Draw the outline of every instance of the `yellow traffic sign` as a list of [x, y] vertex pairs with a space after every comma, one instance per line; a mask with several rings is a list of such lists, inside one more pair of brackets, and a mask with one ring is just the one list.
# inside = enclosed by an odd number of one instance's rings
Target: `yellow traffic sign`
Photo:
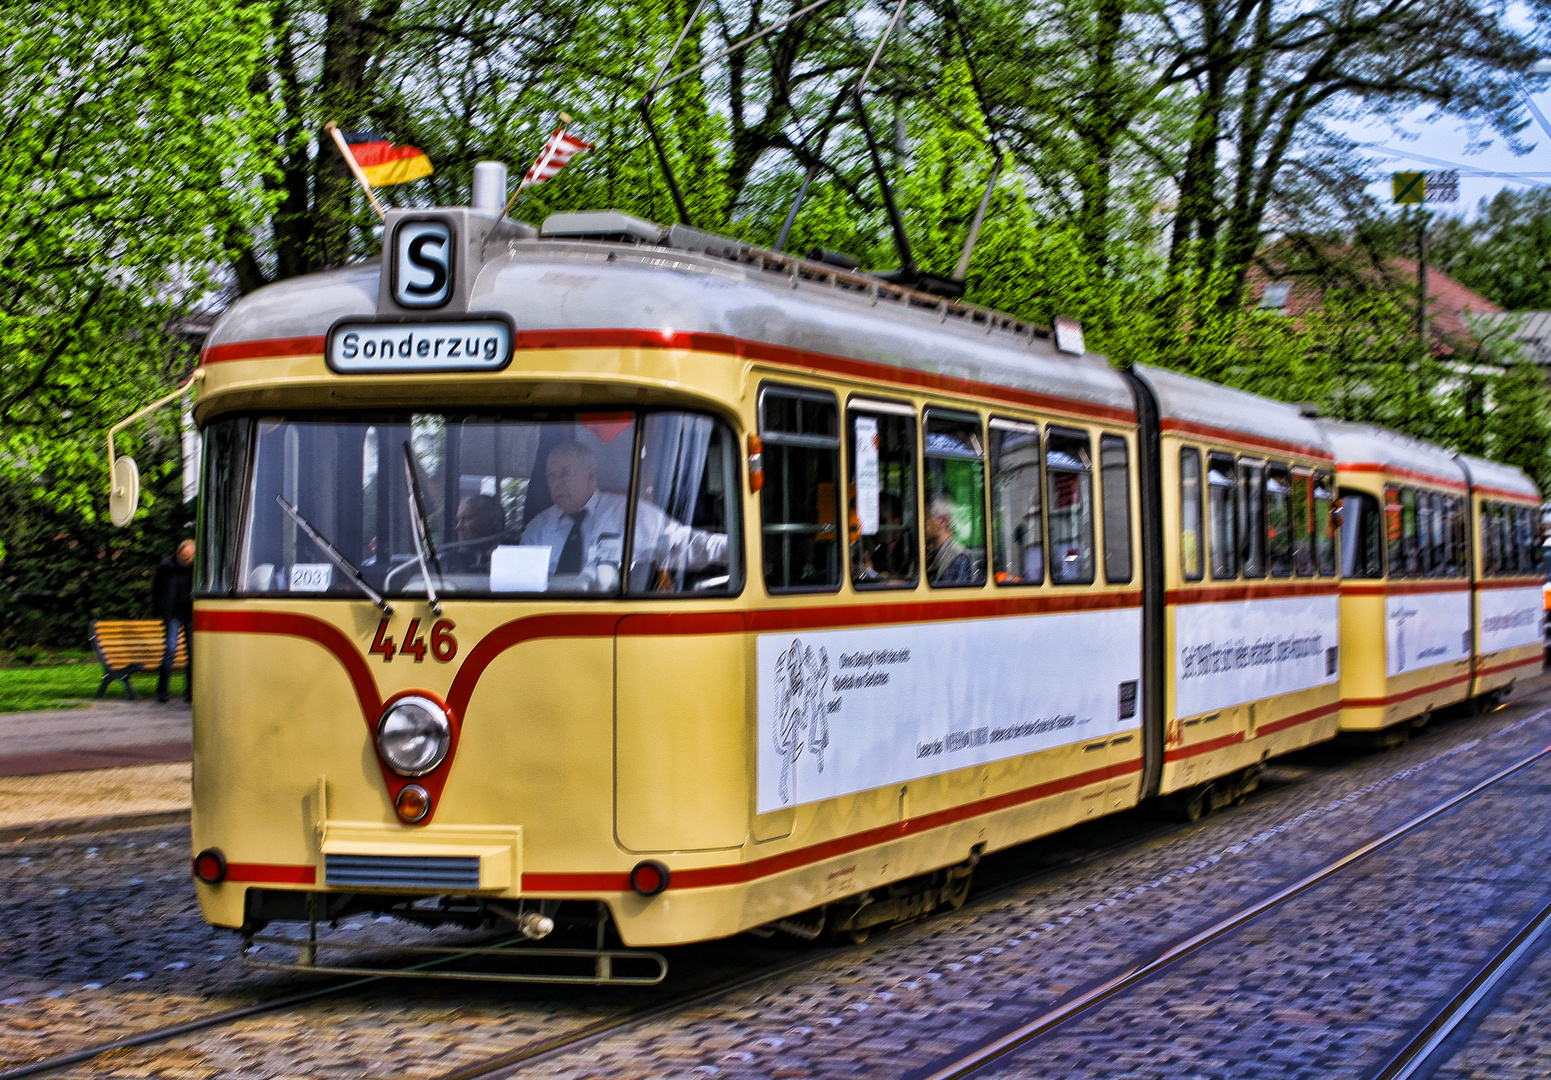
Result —
[[1426, 172], [1396, 172], [1392, 174], [1393, 194], [1393, 203], [1398, 204], [1423, 204], [1426, 196]]

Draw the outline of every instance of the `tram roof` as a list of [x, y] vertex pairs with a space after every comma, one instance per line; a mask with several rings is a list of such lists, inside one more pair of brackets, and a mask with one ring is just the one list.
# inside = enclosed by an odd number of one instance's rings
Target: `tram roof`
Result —
[[1296, 407], [1245, 391], [1224, 387], [1190, 375], [1138, 364], [1136, 370], [1152, 388], [1159, 404], [1161, 429], [1252, 446], [1272, 452], [1291, 453], [1331, 459], [1332, 448], [1323, 431]]
[[1540, 501], [1541, 494], [1534, 482], [1521, 470], [1514, 466], [1469, 455], [1457, 455], [1469, 474], [1472, 486], [1488, 497], [1495, 493], [1506, 494]]
[[1357, 471], [1382, 471], [1398, 477], [1429, 481], [1459, 488], [1467, 483], [1468, 477], [1451, 452], [1434, 444], [1374, 425], [1323, 418], [1316, 421], [1327, 433], [1335, 447], [1339, 467]]
[[[994, 398], [999, 387], [1023, 391], [1009, 399], [1058, 409], [1067, 401], [1078, 411], [1125, 422], [1134, 418], [1135, 403], [1126, 380], [1099, 355], [1059, 353], [1049, 334], [1005, 315], [884, 283], [837, 267], [742, 247], [735, 258], [660, 244], [523, 237], [489, 246], [469, 291], [467, 312], [502, 312], [513, 319], [521, 344], [549, 347], [571, 341], [584, 348], [590, 331], [639, 331], [641, 345], [704, 347], [754, 358], [778, 357], [795, 366], [824, 368], [829, 358], [882, 366], [863, 376], [888, 381], [886, 367], [927, 373], [899, 380], [905, 387], [927, 385]], [[242, 343], [321, 338], [341, 318], [371, 318], [379, 313], [380, 259], [262, 287], [234, 304], [210, 331], [205, 357], [228, 355]]]

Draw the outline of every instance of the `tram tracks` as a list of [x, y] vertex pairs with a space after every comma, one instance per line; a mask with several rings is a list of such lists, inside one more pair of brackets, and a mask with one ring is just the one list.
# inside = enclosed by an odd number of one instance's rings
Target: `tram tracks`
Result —
[[[545, 1036], [439, 1075], [437, 1080], [488, 1080], [514, 1074], [526, 1066], [564, 1054], [762, 982], [771, 982], [817, 964], [834, 955], [826, 950], [808, 950], [793, 958], [650, 1001], [567, 1031]], [[390, 975], [365, 976], [191, 1019], [0, 1070], [0, 1080], [13, 1080], [46, 1074], [88, 1062], [111, 1052], [144, 1047], [268, 1014], [280, 1013], [388, 980]], [[1094, 861], [1123, 855], [1182, 828], [1176, 821], [1138, 828], [1113, 842], [1101, 844], [1088, 837], [1073, 842], [1074, 853], [1041, 864], [1034, 871], [1014, 874], [973, 892], [966, 908], [978, 908]], [[1551, 747], [1519, 761], [1338, 861], [1344, 867], [1551, 753]], [[1295, 791], [1302, 784], [1297, 780], [1257, 791], [1245, 801], [1257, 803]], [[1156, 971], [1209, 942], [1192, 938], [1160, 965], [1147, 965], [1147, 971]], [[1316, 884], [1312, 874], [1277, 894], [1284, 900]], [[1069, 1000], [1070, 1018], [1100, 1003], [1096, 999], [1081, 1007]], [[403, 968], [408, 971], [456, 958], [446, 957]], [[1219, 937], [1233, 928], [1213, 926], [1196, 938], [1216, 930]], [[1249, 913], [1239, 923], [1256, 917]]]
[[1448, 1043], [1456, 1033], [1463, 1031], [1499, 987], [1504, 985], [1521, 967], [1521, 962], [1543, 943], [1551, 929], [1551, 899], [1545, 904], [1510, 937], [1474, 974], [1458, 991], [1415, 1029], [1411, 1037], [1374, 1076], [1374, 1080], [1410, 1080], [1451, 1057]]
[[[1365, 860], [1508, 779], [1551, 757], [1551, 745], [1523, 758], [1285, 886], [1180, 939], [1148, 959], [1099, 979], [1025, 1022], [986, 1041], [969, 1046], [951, 1058], [906, 1074], [908, 1080], [962, 1080], [983, 1074], [1023, 1048], [1120, 995], [1156, 977], [1183, 960]], [[1551, 906], [1549, 902], [1493, 957], [1461, 991], [1434, 1014], [1374, 1080], [1398, 1080], [1412, 1076], [1530, 949], [1551, 929]]]

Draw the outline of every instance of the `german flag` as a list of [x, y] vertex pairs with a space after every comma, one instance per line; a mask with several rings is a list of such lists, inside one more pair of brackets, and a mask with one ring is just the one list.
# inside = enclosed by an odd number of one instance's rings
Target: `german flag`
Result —
[[353, 157], [368, 181], [374, 187], [383, 187], [412, 181], [432, 174], [433, 168], [426, 154], [414, 146], [395, 146], [384, 137], [373, 132], [340, 131]]

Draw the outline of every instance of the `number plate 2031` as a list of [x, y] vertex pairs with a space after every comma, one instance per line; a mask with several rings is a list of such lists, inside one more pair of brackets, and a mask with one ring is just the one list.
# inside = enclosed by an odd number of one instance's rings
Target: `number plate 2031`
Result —
[[456, 657], [458, 644], [453, 634], [455, 622], [446, 619], [438, 620], [430, 627], [428, 648], [426, 637], [421, 634], [421, 618], [414, 618], [409, 621], [402, 645], [397, 645], [393, 636], [388, 634], [390, 619], [384, 618], [380, 622], [369, 650], [370, 654], [381, 656], [384, 663], [390, 662], [397, 656], [412, 656], [415, 663], [423, 663], [428, 652], [435, 661], [445, 664]]

